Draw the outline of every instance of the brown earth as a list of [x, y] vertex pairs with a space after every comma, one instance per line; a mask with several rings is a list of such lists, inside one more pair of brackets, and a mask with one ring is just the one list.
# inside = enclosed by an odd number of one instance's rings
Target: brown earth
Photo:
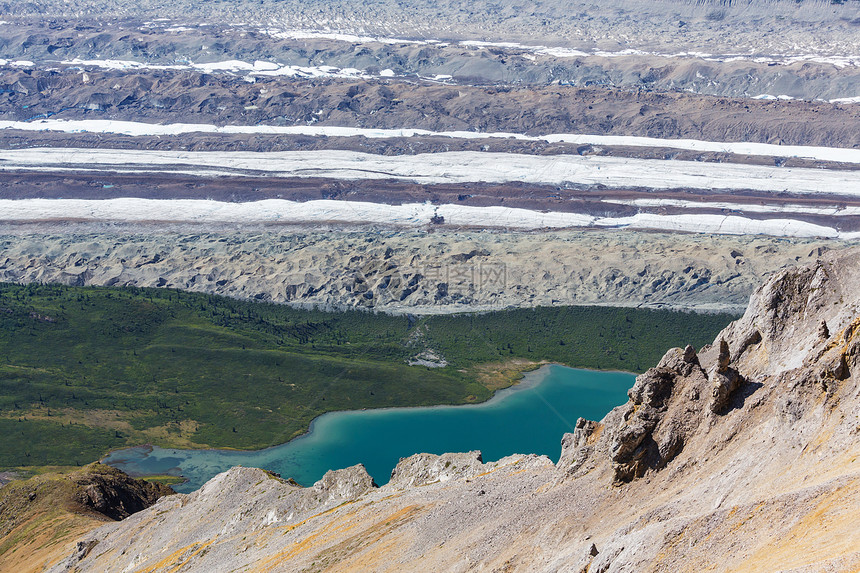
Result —
[[[65, 119], [106, 119], [171, 123], [180, 122], [225, 125], [331, 125], [384, 128], [419, 128], [435, 131], [458, 130], [491, 132], [496, 131], [532, 134], [563, 133], [604, 134], [846, 147], [860, 146], [860, 106], [808, 101], [779, 101], [707, 96], [677, 92], [653, 92], [605, 87], [533, 86], [448, 86], [419, 81], [261, 78], [252, 84], [233, 76], [157, 70], [142, 72], [91, 70], [86, 84], [78, 71], [57, 72], [5, 69], [0, 76], [0, 119], [21, 121], [41, 116]], [[234, 140], [235, 149], [244, 149], [243, 140]]]
[[89, 551], [93, 546], [76, 544], [76, 540], [89, 531], [107, 522], [122, 519], [153, 504], [158, 498], [174, 493], [168, 487], [130, 478], [121, 471], [95, 463], [78, 470], [46, 473], [24, 480], [13, 481], [0, 489], [0, 570], [19, 573], [43, 571], [45, 566], [72, 551]]

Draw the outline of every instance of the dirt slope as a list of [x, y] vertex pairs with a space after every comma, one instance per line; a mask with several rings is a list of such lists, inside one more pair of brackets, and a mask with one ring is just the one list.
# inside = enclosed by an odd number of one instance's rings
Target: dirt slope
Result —
[[89, 546], [76, 544], [76, 540], [93, 529], [107, 522], [125, 518], [130, 514], [150, 506], [160, 497], [173, 493], [167, 486], [133, 479], [116, 469], [95, 463], [75, 471], [50, 472], [25, 480], [12, 481], [0, 490], [0, 570], [19, 573], [42, 571], [46, 563], [54, 562], [72, 551], [88, 551]]

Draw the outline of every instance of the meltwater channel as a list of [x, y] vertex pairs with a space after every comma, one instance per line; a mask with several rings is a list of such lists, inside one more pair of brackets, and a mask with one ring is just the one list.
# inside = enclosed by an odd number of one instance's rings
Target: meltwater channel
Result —
[[628, 373], [579, 370], [556, 365], [548, 365], [526, 375], [520, 384], [498, 392], [490, 401], [475, 405], [399, 408], [328, 413], [314, 420], [308, 433], [285, 444], [256, 451], [166, 449], [144, 446], [114, 451], [101, 461], [134, 475], [170, 474], [184, 476], [188, 481], [173, 488], [179, 492], [192, 492], [216, 474], [237, 465], [262, 468], [276, 472], [305, 486], [311, 485], [328, 471], [362, 463], [379, 486], [387, 483], [399, 459], [417, 453], [441, 453], [481, 450], [485, 463], [516, 453], [547, 455], [556, 462], [560, 455], [562, 434], [572, 432], [578, 416], [598, 421], [614, 407], [626, 402], [626, 392], [633, 385], [634, 375]]

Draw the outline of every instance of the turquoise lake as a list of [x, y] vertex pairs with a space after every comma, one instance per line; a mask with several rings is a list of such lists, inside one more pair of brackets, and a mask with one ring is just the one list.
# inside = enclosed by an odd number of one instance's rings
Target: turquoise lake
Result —
[[482, 450], [484, 462], [493, 461], [514, 453], [545, 454], [556, 462], [560, 455], [562, 434], [572, 431], [578, 416], [599, 421], [609, 410], [627, 401], [626, 391], [633, 385], [635, 376], [627, 373], [580, 370], [556, 365], [549, 365], [527, 375], [519, 385], [498, 392], [489, 402], [475, 405], [385, 409], [328, 413], [314, 420], [310, 432], [285, 444], [257, 451], [201, 450], [167, 449], [145, 446], [114, 451], [101, 461], [134, 475], [167, 474], [184, 476], [188, 481], [173, 488], [180, 492], [194, 491], [216, 474], [237, 465], [269, 469], [308, 487], [321, 478], [326, 471], [363, 463], [378, 485], [386, 484], [399, 459], [417, 453], [440, 453]]

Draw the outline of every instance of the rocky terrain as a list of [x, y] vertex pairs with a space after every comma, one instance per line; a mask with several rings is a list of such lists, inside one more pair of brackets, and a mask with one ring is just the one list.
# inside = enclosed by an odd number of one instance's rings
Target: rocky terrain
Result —
[[[764, 56], [777, 54], [857, 56], [856, 26], [860, 11], [853, 1], [838, 2], [779, 0], [745, 0], [740, 2], [615, 0], [601, 4], [598, 11], [587, 1], [545, 0], [537, 4], [496, 3], [482, 0], [464, 6], [458, 3], [417, 0], [368, 4], [342, 1], [310, 2], [269, 0], [203, 5], [183, 0], [130, 3], [119, 0], [88, 0], [71, 4], [59, 4], [44, 0], [0, 4], [7, 21], [12, 16], [50, 21], [54, 26], [67, 18], [98, 24], [116, 23], [133, 33], [139, 27], [150, 33], [171, 35], [211, 33], [226, 35], [235, 30], [264, 29], [301, 39], [332, 36], [352, 42], [370, 37], [399, 38], [414, 42], [425, 39], [535, 43], [536, 39], [550, 46], [608, 51], [634, 50], [668, 54], [730, 55], [749, 54]], [[217, 42], [202, 44], [209, 50], [218, 51]]]
[[[674, 349], [635, 383], [628, 403], [564, 436], [560, 462], [524, 454], [485, 464], [478, 452], [405, 458], [385, 487], [377, 488], [362, 467], [336, 470], [310, 489], [253, 468], [233, 468], [193, 494], [171, 496], [132, 516], [163, 492], [93, 468], [90, 477], [61, 478], [65, 498], [44, 496], [45, 487], [7, 485], [0, 498], [0, 570], [52, 565], [54, 571], [371, 570], [617, 571], [748, 570], [842, 571], [860, 569], [857, 355], [860, 314], [860, 179], [860, 4], [855, 0], [645, 0], [505, 2], [286, 0], [219, 2], [101, 0], [0, 2], [0, 281], [167, 287], [297, 305], [417, 314], [579, 304], [741, 311], [758, 283], [745, 315], [705, 349]], [[86, 535], [97, 521], [126, 517]], [[54, 505], [72, 508], [58, 517], [48, 510]]]
[[[679, 90], [652, 90], [634, 86], [594, 86], [520, 85], [449, 85], [407, 78], [297, 78], [264, 76], [245, 78], [235, 72], [203, 73], [198, 70], [105, 69], [95, 64], [80, 63], [56, 68], [54, 63], [45, 64], [48, 70], [7, 65], [0, 75], [0, 120], [37, 122], [42, 119], [103, 120], [254, 126], [328, 125], [371, 128], [449, 130], [539, 134], [570, 133], [629, 135], [721, 141], [744, 141], [853, 148], [859, 144], [860, 109], [850, 103], [838, 103], [733, 97], [702, 96]], [[159, 148], [272, 150], [312, 149], [319, 144], [307, 137], [295, 142], [257, 135], [244, 141], [229, 137], [223, 145], [197, 134], [191, 139], [142, 140], [137, 145]], [[413, 137], [414, 146], [399, 153], [441, 151], [450, 141], [423, 143]], [[3, 131], [4, 147], [20, 147], [34, 134]], [[69, 138], [61, 139], [66, 147], [94, 146], [93, 138], [78, 134], [85, 143], [78, 144]], [[128, 147], [129, 142], [119, 140], [115, 145]]]
[[856, 512], [860, 501], [858, 355], [860, 253], [857, 249], [777, 273], [754, 293], [744, 316], [726, 328], [709, 347], [669, 350], [657, 366], [638, 377], [627, 402], [599, 421], [578, 420], [575, 433], [564, 435], [559, 463], [526, 454], [483, 464], [479, 452], [435, 456], [419, 454], [400, 461], [388, 485], [376, 488], [361, 465], [331, 472], [307, 490], [255, 469], [237, 467], [216, 477], [194, 494], [171, 496], [121, 522], [99, 528], [80, 542], [90, 550], [74, 552], [51, 571], [161, 571], [252, 570], [281, 571], [355, 570], [656, 571], [711, 570], [851, 571], [860, 565]]
[[166, 287], [324, 308], [364, 308], [396, 312], [432, 313], [500, 309], [508, 307], [589, 304], [742, 311], [749, 296], [762, 277], [789, 265], [813, 260], [835, 245], [829, 241], [744, 237], [602, 231], [568, 231], [529, 233], [430, 230], [404, 231], [333, 228], [326, 231], [276, 227], [236, 229], [231, 226], [53, 225], [34, 230], [29, 227], [4, 226], [0, 235], [0, 280], [12, 282], [53, 282], [75, 285]]
[[[760, 54], [717, 56], [699, 53], [656, 54], [629, 49], [617, 52], [583, 51], [528, 44], [436, 43], [387, 41], [373, 38], [346, 39], [298, 38], [253, 28], [212, 31], [206, 28], [171, 33], [146, 28], [137, 30], [134, 22], [123, 25], [90, 22], [86, 27], [60, 22], [25, 24], [16, 22], [4, 25], [4, 36], [0, 43], [0, 54], [13, 77], [18, 76], [32, 97], [33, 78], [56, 86], [59, 79], [74, 80], [77, 97], [89, 90], [92, 97], [83, 108], [94, 112], [112, 97], [96, 89], [105, 75], [116, 79], [129, 73], [134, 77], [149, 76], [163, 80], [221, 72], [270, 85], [273, 78], [340, 78], [407, 79], [420, 84], [459, 86], [484, 85], [545, 86], [552, 84], [568, 87], [625, 89], [643, 93], [674, 91], [734, 98], [764, 96], [811, 100], [849, 100], [857, 95], [860, 84], [857, 50], [830, 58], [816, 54]], [[119, 100], [133, 110], [135, 100]]]
[[[342, 223], [389, 226], [446, 224], [454, 227], [526, 229], [596, 227], [853, 239], [860, 228], [856, 151], [860, 106], [845, 102], [757, 99], [747, 90], [722, 90], [719, 98], [674, 80], [656, 70], [643, 82], [618, 70], [640, 70], [643, 62], [623, 63], [642, 54], [599, 56], [620, 75], [614, 79], [562, 80], [564, 66], [595, 71], [578, 56], [507, 46], [393, 43], [378, 38], [312, 34], [276, 35], [250, 30], [190, 38], [166, 28], [112, 23], [77, 25], [72, 19], [49, 23], [18, 19], [2, 24], [7, 39], [0, 68], [0, 184], [1, 220], [36, 223], [59, 220], [279, 223]], [[798, 65], [808, 75], [790, 80], [791, 85], [810, 87], [819, 78], [848, 78], [854, 65], [828, 62], [709, 61], [705, 67], [720, 75], [736, 65], [758, 67], [738, 72], [757, 81], [772, 72], [782, 78]], [[358, 202], [395, 205], [431, 204], [424, 214], [355, 216]], [[516, 60], [560, 77], [522, 77], [490, 71]], [[201, 62], [187, 58], [197, 40], [219, 47]], [[265, 200], [276, 201], [278, 208], [251, 216], [237, 214], [235, 203], [253, 211]], [[107, 213], [104, 199], [144, 198], [165, 203], [126, 203]], [[711, 72], [689, 68], [684, 55], [677, 73], [701, 80]], [[443, 73], [452, 49], [462, 60], [457, 73]], [[412, 61], [441, 67], [411, 72]], [[177, 206], [176, 199], [218, 201]], [[88, 203], [40, 202], [32, 199], [82, 200]], [[333, 207], [312, 203], [320, 199], [345, 202]], [[214, 219], [208, 214], [213, 206], [222, 213]]]
[[73, 471], [50, 472], [24, 480], [17, 477], [0, 490], [0, 570], [20, 572], [41, 571], [47, 565], [73, 549], [85, 553], [91, 549], [92, 545], [77, 543], [77, 539], [85, 533], [105, 523], [126, 518], [131, 514], [153, 505], [158, 498], [174, 493], [166, 486], [130, 478], [119, 470], [97, 463]]

